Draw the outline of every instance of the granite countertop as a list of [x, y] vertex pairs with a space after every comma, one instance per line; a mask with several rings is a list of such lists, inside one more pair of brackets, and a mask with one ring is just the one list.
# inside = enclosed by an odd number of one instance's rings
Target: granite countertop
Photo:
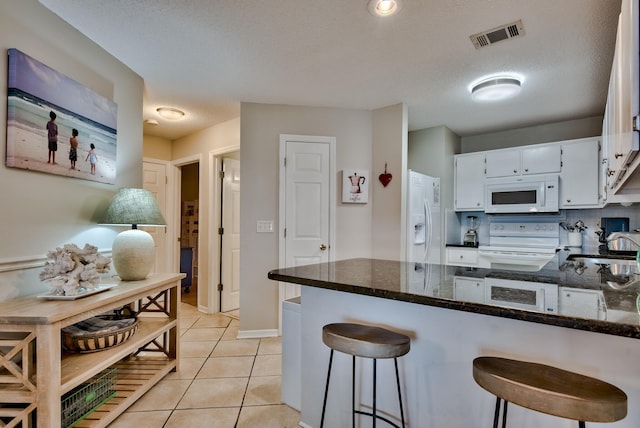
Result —
[[[473, 268], [371, 259], [353, 259], [334, 262], [273, 270], [267, 274], [270, 279], [285, 282], [412, 303], [520, 320], [633, 338], [640, 338], [640, 317], [636, 304], [636, 299], [640, 293], [640, 282], [635, 282], [640, 276], [633, 273], [618, 272], [617, 266], [585, 260], [573, 260], [568, 251], [560, 251], [548, 264], [536, 272]], [[606, 312], [600, 319], [562, 315], [562, 311], [553, 314], [499, 306], [483, 303], [465, 302], [454, 298], [453, 279], [460, 276], [471, 278], [496, 278], [549, 283], [570, 289], [587, 290], [603, 297], [606, 304]]]

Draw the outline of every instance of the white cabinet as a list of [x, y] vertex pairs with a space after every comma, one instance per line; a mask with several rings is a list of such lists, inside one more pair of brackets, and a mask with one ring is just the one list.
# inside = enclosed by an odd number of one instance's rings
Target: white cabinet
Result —
[[475, 247], [446, 247], [446, 264], [449, 265], [459, 266], [474, 267], [478, 267], [478, 249]]
[[455, 173], [454, 178], [454, 206], [456, 211], [480, 211], [484, 210], [484, 190], [485, 168], [485, 153], [482, 152], [468, 154], [456, 155], [454, 162]]
[[602, 290], [593, 290], [565, 287], [559, 287], [559, 314], [565, 316], [593, 319], [606, 320], [606, 306]]
[[599, 183], [599, 156], [600, 142], [599, 137], [562, 142], [560, 146], [562, 151], [562, 166], [559, 185], [560, 195], [559, 208], [596, 208], [600, 206]]
[[454, 300], [478, 303], [484, 303], [484, 278], [478, 278], [464, 277], [454, 276]]
[[486, 175], [488, 178], [535, 174], [558, 173], [561, 167], [560, 162], [560, 147], [556, 144], [546, 144], [523, 148], [503, 149], [492, 151], [486, 153]]

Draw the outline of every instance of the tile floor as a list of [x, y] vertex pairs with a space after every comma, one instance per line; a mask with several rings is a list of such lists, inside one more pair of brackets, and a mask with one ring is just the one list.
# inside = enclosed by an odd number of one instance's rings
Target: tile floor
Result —
[[110, 428], [206, 427], [211, 428], [289, 428], [298, 427], [300, 413], [280, 402], [281, 363], [281, 338], [249, 339], [236, 340], [239, 322], [235, 314], [220, 314], [210, 315], [201, 313], [193, 306], [182, 303], [181, 312], [181, 348], [180, 371], [167, 376], [111, 424]]

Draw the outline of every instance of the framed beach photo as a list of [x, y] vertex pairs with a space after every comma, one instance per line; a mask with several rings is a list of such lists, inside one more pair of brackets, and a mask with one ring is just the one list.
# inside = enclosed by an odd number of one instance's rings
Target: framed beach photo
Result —
[[116, 177], [117, 119], [117, 104], [16, 49], [9, 49], [6, 158], [5, 165], [11, 167], [113, 184]]
[[369, 187], [369, 170], [345, 169], [342, 171], [343, 177], [342, 181], [343, 185], [342, 200], [343, 203], [368, 203]]

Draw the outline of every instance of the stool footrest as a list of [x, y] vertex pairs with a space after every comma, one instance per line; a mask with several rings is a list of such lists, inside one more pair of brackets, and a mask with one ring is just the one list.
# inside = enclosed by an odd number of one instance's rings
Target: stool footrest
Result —
[[[377, 415], [376, 413], [375, 418], [383, 421], [396, 428], [401, 428], [401, 427], [392, 421], [385, 417], [378, 414]], [[357, 414], [364, 415], [372, 417], [374, 417], [373, 413], [359, 410], [355, 410], [353, 411]]]

